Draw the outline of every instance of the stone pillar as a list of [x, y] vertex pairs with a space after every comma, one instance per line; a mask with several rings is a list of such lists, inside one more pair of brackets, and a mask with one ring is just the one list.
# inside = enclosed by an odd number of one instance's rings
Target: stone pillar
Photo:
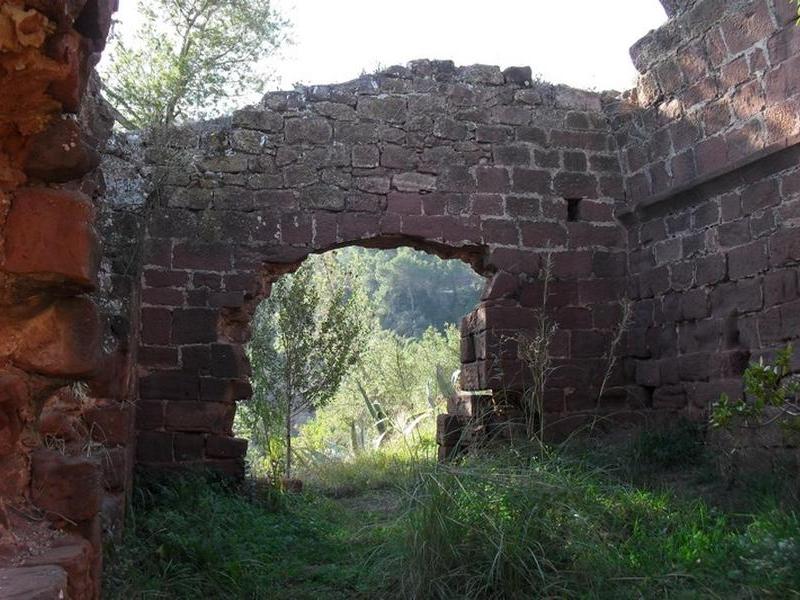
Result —
[[[99, 308], [92, 296], [96, 286], [100, 249], [94, 224], [99, 185], [92, 173], [99, 163], [95, 136], [110, 125], [97, 120], [98, 112], [82, 110], [91, 70], [103, 48], [117, 0], [17, 0], [0, 5], [0, 204], [0, 551], [0, 557], [20, 555], [35, 537], [40, 549], [23, 570], [3, 569], [3, 586], [20, 584], [31, 597], [46, 593], [63, 574], [68, 598], [98, 598], [100, 590], [102, 513], [110, 497], [104, 489], [122, 490], [124, 483], [108, 475], [125, 472], [124, 450], [98, 451], [101, 446], [117, 446], [127, 441], [127, 411], [115, 405], [114, 386], [102, 385], [98, 374], [110, 371], [102, 352], [104, 330]], [[26, 520], [23, 514], [42, 514], [46, 520]], [[67, 532], [68, 536], [55, 536], [53, 527]], [[38, 580], [30, 573], [50, 573]], [[98, 400], [98, 394], [109, 394], [107, 400]]]

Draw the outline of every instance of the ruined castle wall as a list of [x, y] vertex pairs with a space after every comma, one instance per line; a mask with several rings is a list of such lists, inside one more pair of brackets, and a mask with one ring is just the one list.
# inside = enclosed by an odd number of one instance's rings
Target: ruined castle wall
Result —
[[[132, 412], [123, 406], [125, 374], [130, 370], [112, 332], [105, 328], [97, 275], [101, 253], [95, 215], [102, 208], [103, 180], [97, 168], [100, 149], [111, 125], [89, 75], [104, 45], [116, 2], [97, 0], [13, 0], [0, 4], [0, 574], [0, 597], [99, 597], [103, 528], [112, 529], [122, 518], [131, 465], [129, 439]], [[32, 582], [23, 566], [37, 572], [37, 589], [24, 587]]]
[[680, 410], [701, 419], [723, 392], [737, 398], [741, 392], [741, 375], [747, 363], [800, 337], [800, 301], [797, 276], [800, 254], [800, 186], [798, 136], [800, 129], [800, 29], [794, 25], [796, 7], [782, 0], [677, 2], [675, 18], [637, 44], [631, 52], [643, 76], [628, 105], [615, 115], [629, 206], [622, 214], [629, 231], [630, 296], [636, 300], [635, 321], [630, 336], [628, 376], [646, 390], [653, 408]]
[[[541, 304], [541, 268], [544, 255], [553, 254], [552, 308], [562, 329], [554, 350], [568, 384], [555, 387], [547, 408], [554, 413], [594, 407], [601, 361], [618, 314], [613, 302], [625, 287], [624, 231], [612, 216], [623, 192], [617, 150], [598, 94], [531, 82], [530, 70], [478, 66], [457, 68], [450, 62], [420, 61], [343, 84], [268, 94], [260, 105], [236, 112], [229, 119], [177, 129], [147, 151], [160, 181], [147, 230], [141, 297], [141, 345], [139, 350], [138, 461], [141, 465], [204, 464], [241, 474], [245, 442], [230, 438], [235, 402], [249, 397], [248, 366], [243, 351], [252, 311], [276, 277], [295, 268], [308, 254], [352, 244], [386, 248], [407, 245], [468, 262], [491, 279], [480, 308], [466, 320], [463, 329], [464, 388], [520, 391], [523, 370], [514, 349], [501, 350], [502, 339], [533, 324], [533, 308]], [[614, 398], [623, 405], [628, 401], [623, 391]]]

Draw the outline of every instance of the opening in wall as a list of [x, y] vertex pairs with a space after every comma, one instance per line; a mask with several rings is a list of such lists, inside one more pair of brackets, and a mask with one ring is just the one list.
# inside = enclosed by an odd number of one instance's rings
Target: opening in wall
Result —
[[575, 222], [580, 220], [580, 205], [583, 198], [566, 198], [567, 208], [567, 222]]

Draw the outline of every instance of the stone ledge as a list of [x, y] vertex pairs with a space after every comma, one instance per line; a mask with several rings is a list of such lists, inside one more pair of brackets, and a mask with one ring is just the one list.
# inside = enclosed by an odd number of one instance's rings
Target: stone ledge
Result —
[[621, 220], [626, 221], [640, 213], [667, 202], [677, 196], [714, 180], [720, 178], [777, 153], [795, 146], [800, 145], [800, 134], [795, 134], [765, 147], [739, 160], [728, 163], [725, 167], [707, 172], [683, 184], [677, 185], [669, 189], [642, 199], [617, 211], [616, 216]]

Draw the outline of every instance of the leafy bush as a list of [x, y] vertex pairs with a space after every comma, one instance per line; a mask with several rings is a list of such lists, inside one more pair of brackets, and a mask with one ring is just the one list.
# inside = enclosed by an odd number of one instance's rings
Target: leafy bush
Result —
[[[777, 352], [775, 363], [771, 365], [764, 362], [763, 357], [756, 363], [751, 363], [745, 371], [743, 378], [746, 397], [732, 400], [724, 393], [712, 409], [711, 421], [712, 427], [721, 428], [729, 426], [735, 420], [748, 422], [753, 425], [764, 425], [761, 421], [767, 409], [771, 407], [781, 412], [782, 416], [794, 418], [800, 416], [800, 408], [798, 404], [800, 392], [800, 381], [793, 373], [791, 367], [793, 348], [791, 344]], [[770, 421], [775, 421], [774, 416], [770, 416]]]

